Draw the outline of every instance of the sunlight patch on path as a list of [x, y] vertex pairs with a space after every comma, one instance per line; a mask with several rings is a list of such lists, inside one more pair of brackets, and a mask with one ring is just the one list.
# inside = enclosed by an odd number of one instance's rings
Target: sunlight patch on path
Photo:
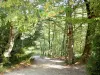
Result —
[[51, 60], [49, 61], [61, 63], [65, 61], [57, 60]]
[[65, 65], [65, 64], [63, 60], [52, 59], [50, 58], [45, 57], [36, 56], [31, 58], [34, 58], [33, 65], [32, 65], [29, 67], [17, 70], [7, 73], [3, 74], [6, 75], [86, 75], [86, 73], [83, 66], [83, 69], [81, 66], [77, 66], [73, 65], [75, 66]]
[[69, 66], [65, 66], [52, 64], [45, 64], [44, 63], [43, 68], [51, 68], [60, 69], [71, 68]]

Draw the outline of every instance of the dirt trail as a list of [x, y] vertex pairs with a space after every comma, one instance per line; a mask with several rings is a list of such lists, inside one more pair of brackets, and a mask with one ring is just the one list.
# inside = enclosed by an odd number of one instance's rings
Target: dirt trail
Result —
[[38, 56], [36, 56], [34, 62], [35, 60], [34, 65], [31, 66], [23, 69], [17, 70], [15, 70], [11, 72], [6, 73], [3, 75], [86, 75], [86, 73], [84, 69], [84, 66], [65, 66], [64, 61], [60, 60], [45, 58], [47, 57], [43, 58], [42, 58]]

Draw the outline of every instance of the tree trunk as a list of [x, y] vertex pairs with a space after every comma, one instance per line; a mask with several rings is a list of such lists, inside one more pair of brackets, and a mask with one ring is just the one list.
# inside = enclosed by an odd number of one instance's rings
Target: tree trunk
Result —
[[52, 57], [56, 56], [55, 55], [55, 51], [56, 51], [55, 47], [55, 43], [56, 33], [56, 25], [53, 25], [53, 29], [52, 34], [53, 32], [52, 38], [51, 47]]
[[10, 54], [13, 48], [14, 44], [14, 29], [12, 25], [11, 24], [10, 22], [10, 29], [9, 38], [6, 51], [4, 53], [4, 57], [10, 57]]
[[[51, 37], [50, 32], [51, 34], [50, 30], [51, 30], [50, 24], [49, 22], [49, 25], [48, 29], [49, 27], [48, 32], [48, 50], [49, 48], [48, 52], [48, 56], [52, 57], [51, 56]], [[50, 23], [50, 18], [49, 21]]]
[[[95, 33], [95, 26], [96, 28], [95, 24], [91, 23], [88, 23], [87, 33], [86, 34], [85, 45], [83, 53], [81, 57], [81, 61], [79, 62], [84, 63], [86, 63], [91, 53], [91, 50], [93, 37]], [[93, 12], [91, 13], [90, 7], [90, 3], [86, 0], [84, 0], [86, 4], [86, 7], [88, 19], [90, 19], [94, 17]]]
[[50, 38], [51, 38], [50, 31], [50, 25], [49, 23], [49, 28], [48, 37], [49, 49], [50, 51], [51, 47], [51, 43]]
[[65, 28], [63, 33], [63, 37], [61, 50], [61, 56], [65, 56], [65, 58], [67, 54], [65, 53], [67, 53], [66, 48], [66, 35], [67, 25], [65, 25]]
[[74, 42], [73, 44], [74, 41], [73, 36], [73, 28], [72, 24], [68, 24], [67, 39], [67, 43], [68, 43], [67, 47], [68, 51], [68, 62], [69, 64], [73, 64], [74, 60], [73, 62], [74, 58], [73, 47]]
[[[66, 19], [67, 31], [67, 36], [66, 41], [68, 52], [67, 58], [68, 64], [73, 64], [74, 62], [74, 56], [73, 47], [74, 43], [73, 32], [73, 26], [71, 22], [72, 21], [69, 21]], [[66, 18], [67, 18], [71, 18], [72, 16], [72, 9], [71, 11], [72, 7], [72, 4], [71, 6], [70, 0], [68, 0], [68, 8], [71, 9], [67, 11], [66, 14]]]

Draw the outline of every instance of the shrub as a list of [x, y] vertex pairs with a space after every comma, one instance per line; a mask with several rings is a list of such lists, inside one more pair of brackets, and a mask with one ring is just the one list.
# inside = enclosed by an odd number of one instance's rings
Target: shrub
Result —
[[100, 75], [100, 35], [96, 35], [93, 41], [93, 44], [92, 53], [87, 65], [87, 70], [90, 75]]

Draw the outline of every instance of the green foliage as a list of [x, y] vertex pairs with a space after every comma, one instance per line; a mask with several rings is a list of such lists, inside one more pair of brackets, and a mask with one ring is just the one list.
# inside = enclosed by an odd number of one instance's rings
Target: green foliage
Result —
[[[14, 40], [14, 46], [11, 53], [11, 57], [8, 59], [4, 61], [8, 63], [4, 63], [5, 66], [14, 64], [19, 63], [24, 60], [26, 60], [32, 56], [33, 54], [34, 53], [39, 54], [46, 55], [52, 57], [64, 57], [66, 56], [68, 51], [67, 48], [67, 37], [68, 23], [71, 23], [73, 27], [74, 44], [73, 48], [75, 53], [76, 59], [79, 59], [81, 54], [84, 48], [85, 39], [86, 35], [87, 27], [88, 23], [94, 24], [95, 23], [100, 20], [99, 16], [95, 18], [91, 19], [87, 19], [87, 15], [84, 3], [79, 3], [79, 5], [77, 5], [77, 1], [75, 1], [77, 6], [75, 8], [74, 6], [73, 0], [70, 0], [70, 5], [73, 5], [73, 8], [71, 8], [67, 3], [61, 2], [64, 0], [7, 0], [6, 2], [4, 1], [0, 3], [0, 62], [3, 58], [3, 54], [6, 49], [6, 46], [8, 42], [9, 37], [10, 27], [9, 22], [11, 22], [13, 26], [15, 35]], [[92, 61], [99, 59], [97, 56], [99, 52], [96, 52], [98, 50], [97, 47], [97, 45], [99, 49], [98, 39], [97, 41], [96, 38], [94, 42], [93, 53], [91, 57], [89, 65], [88, 63], [89, 68], [89, 72], [92, 71], [95, 73], [94, 71], [98, 71], [97, 70], [92, 68], [97, 68], [96, 64], [98, 64], [98, 62], [97, 61], [94, 65], [94, 61], [92, 64]], [[93, 8], [93, 11], [96, 11], [95, 14], [99, 14], [99, 6], [100, 8], [98, 0], [95, 1], [93, 0], [90, 1], [91, 9]], [[27, 53], [28, 51], [33, 53], [28, 53]], [[100, 27], [97, 28], [100, 29]], [[93, 2], [93, 6], [92, 4]], [[40, 9], [39, 7], [40, 5]]]
[[[20, 34], [24, 33], [28, 33], [28, 37], [29, 36], [32, 34], [32, 36], [35, 32], [36, 31], [32, 29], [36, 29], [33, 27], [36, 26], [36, 25], [38, 21], [38, 14], [37, 14], [38, 12], [35, 6], [34, 8], [33, 5], [28, 1], [20, 0], [22, 1], [18, 0], [9, 0], [1, 2], [0, 3], [0, 35], [1, 33], [0, 38], [0, 56], [1, 60], [0, 58], [0, 63], [3, 62], [3, 54], [6, 49], [6, 46], [8, 42], [10, 30], [10, 27], [9, 22], [11, 22], [14, 29], [15, 41], [14, 41], [15, 43], [13, 49], [12, 53], [11, 51], [11, 56], [9, 60], [8, 58], [6, 62], [5, 60], [4, 63], [9, 62], [10, 62], [14, 63], [16, 58], [16, 63], [18, 59], [18, 62], [23, 60], [25, 60], [21, 58], [25, 56], [24, 55], [26, 56], [24, 51], [21, 49], [26, 46], [30, 46], [34, 45], [32, 44], [33, 40], [32, 42], [33, 38], [32, 40], [30, 36], [28, 39], [30, 41], [25, 40], [26, 38], [25, 39], [26, 35], [27, 34], [25, 34], [24, 38], [23, 36], [18, 33], [22, 33]], [[20, 39], [23, 37], [24, 39], [24, 40]], [[33, 11], [34, 9], [34, 13], [33, 15]], [[29, 33], [32, 31], [33, 33]], [[27, 41], [27, 45], [26, 43]], [[23, 42], [24, 41], [24, 44]]]
[[90, 75], [100, 75], [100, 41], [99, 37], [100, 39], [100, 34], [97, 34], [94, 39], [93, 42], [93, 48], [91, 56], [87, 65], [87, 71], [88, 71]]
[[[24, 32], [26, 31], [33, 26], [33, 23], [36, 24], [38, 20], [37, 13], [37, 9], [35, 9], [29, 1], [20, 0], [22, 1], [18, 0], [17, 1], [15, 0], [11, 1], [13, 0], [9, 0], [5, 2], [1, 2], [0, 8], [2, 9], [1, 12], [1, 14], [2, 12], [1, 17], [5, 19], [5, 23], [9, 22], [7, 21], [12, 22], [13, 25], [16, 30], [17, 28], [17, 31]], [[34, 12], [34, 15], [31, 13]], [[31, 12], [30, 10], [31, 8]]]
[[6, 71], [6, 68], [4, 67], [0, 67], [0, 73], [2, 73]]
[[[10, 57], [9, 62], [12, 64], [10, 65], [14, 64], [12, 65], [17, 64], [23, 61], [27, 60], [31, 59], [29, 58], [35, 53], [27, 53], [29, 54], [22, 53], [18, 53], [20, 52], [16, 53], [12, 52], [12, 56]], [[14, 53], [14, 54], [13, 55], [13, 53]], [[8, 63], [7, 62], [7, 64], [8, 64]]]
[[99, 16], [100, 18], [100, 13], [99, 15], [100, 9], [100, 0], [94, 0], [96, 1], [92, 0], [90, 1], [91, 9], [92, 10], [91, 13], [93, 13], [93, 16], [94, 14], [97, 18]]

